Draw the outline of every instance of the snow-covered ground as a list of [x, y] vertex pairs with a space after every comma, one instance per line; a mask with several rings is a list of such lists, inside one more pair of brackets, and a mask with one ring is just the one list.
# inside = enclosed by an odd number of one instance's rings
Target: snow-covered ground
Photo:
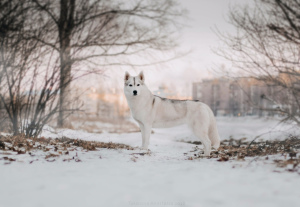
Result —
[[[101, 149], [97, 151], [71, 151], [69, 155], [65, 155], [55, 158], [55, 162], [46, 162], [43, 153], [36, 152], [34, 157], [28, 154], [22, 155], [5, 155], [18, 160], [6, 166], [0, 159], [0, 207], [70, 206], [74, 207], [81, 206], [123, 206], [235, 206], [299, 206], [300, 200], [300, 174], [280, 171], [270, 161], [263, 158], [240, 161], [217, 162], [216, 159], [201, 159], [187, 160], [194, 155], [195, 146], [181, 141], [192, 141], [197, 139], [191, 136], [187, 128], [181, 126], [169, 129], [155, 129], [151, 136], [150, 145], [151, 153], [144, 155], [140, 155], [141, 150], [123, 150]], [[222, 139], [247, 137], [251, 139], [262, 134], [262, 138], [271, 139], [280, 138], [288, 132], [282, 132], [282, 128], [292, 134], [297, 132], [295, 128], [290, 129], [290, 125], [284, 125], [278, 126], [276, 121], [254, 118], [218, 118], [219, 131]], [[123, 143], [135, 147], [141, 145], [141, 137], [140, 133], [116, 134], [105, 133], [101, 134], [86, 133], [82, 131], [64, 130], [54, 133], [48, 128], [43, 135], [52, 137], [63, 136], [88, 140]], [[82, 161], [77, 163], [73, 160], [64, 162], [63, 160], [75, 156]], [[279, 155], [275, 155], [276, 159], [286, 159]], [[273, 133], [267, 133], [272, 129]], [[0, 158], [4, 156], [0, 153]]]

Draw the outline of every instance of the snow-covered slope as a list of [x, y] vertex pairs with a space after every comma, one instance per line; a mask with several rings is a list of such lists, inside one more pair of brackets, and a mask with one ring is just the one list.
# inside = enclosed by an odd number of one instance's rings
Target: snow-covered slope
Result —
[[[257, 206], [269, 207], [282, 206], [299, 206], [300, 200], [300, 174], [282, 171], [274, 166], [270, 160], [253, 158], [242, 161], [217, 162], [216, 159], [200, 159], [188, 160], [189, 157], [194, 155], [195, 145], [180, 142], [181, 139], [190, 139], [187, 128], [181, 127], [169, 129], [158, 129], [151, 135], [150, 144], [151, 154], [140, 155], [141, 150], [122, 150], [102, 149], [88, 152], [80, 150], [71, 151], [69, 155], [64, 155], [51, 162], [46, 161], [43, 154], [36, 153], [35, 156], [26, 155], [6, 155], [0, 154], [0, 157], [7, 156], [16, 157], [18, 161], [5, 165], [0, 161], [0, 206], [4, 207], [67, 206], [77, 207], [82, 206], [167, 206], [192, 206], [196, 207], [203, 206]], [[95, 134], [71, 130], [62, 130], [57, 134], [47, 132], [43, 133], [53, 136], [64, 136], [89, 140], [124, 143], [134, 147], [141, 145], [141, 138], [139, 133], [120, 134]], [[222, 139], [244, 127], [254, 129], [246, 133], [256, 136], [257, 130], [265, 121], [256, 120], [234, 121], [230, 124], [228, 120], [218, 120], [219, 129]], [[80, 162], [62, 160], [73, 156], [80, 158]], [[272, 159], [286, 159], [279, 155], [275, 155]], [[237, 126], [229, 130], [229, 126]]]

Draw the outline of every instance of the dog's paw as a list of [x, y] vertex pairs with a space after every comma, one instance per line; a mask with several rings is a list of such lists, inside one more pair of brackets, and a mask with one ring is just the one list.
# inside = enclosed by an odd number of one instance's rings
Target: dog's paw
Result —
[[148, 150], [148, 146], [143, 146], [142, 145], [141, 150]]
[[198, 153], [198, 157], [205, 158], [206, 158], [210, 157], [210, 153], [200, 152]]

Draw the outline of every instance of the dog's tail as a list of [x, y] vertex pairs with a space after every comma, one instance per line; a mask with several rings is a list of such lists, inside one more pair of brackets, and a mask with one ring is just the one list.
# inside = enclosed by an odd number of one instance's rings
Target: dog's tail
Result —
[[211, 119], [209, 131], [209, 137], [212, 143], [212, 147], [215, 149], [218, 149], [220, 145], [220, 139], [216, 124], [216, 121], [214, 116], [212, 113]]

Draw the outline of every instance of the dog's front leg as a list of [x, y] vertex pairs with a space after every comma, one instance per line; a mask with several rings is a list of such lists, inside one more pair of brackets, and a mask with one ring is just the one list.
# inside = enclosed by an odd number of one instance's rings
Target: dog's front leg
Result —
[[152, 127], [148, 124], [144, 124], [140, 122], [139, 125], [141, 130], [142, 136], [142, 148], [146, 150], [148, 149], [150, 136]]
[[142, 137], [142, 148], [144, 148], [145, 144], [145, 132], [143, 123], [139, 122], [138, 123], [141, 131]]
[[144, 125], [144, 136], [143, 141], [144, 139], [143, 149], [147, 150], [149, 145], [149, 141], [152, 127], [149, 125]]

